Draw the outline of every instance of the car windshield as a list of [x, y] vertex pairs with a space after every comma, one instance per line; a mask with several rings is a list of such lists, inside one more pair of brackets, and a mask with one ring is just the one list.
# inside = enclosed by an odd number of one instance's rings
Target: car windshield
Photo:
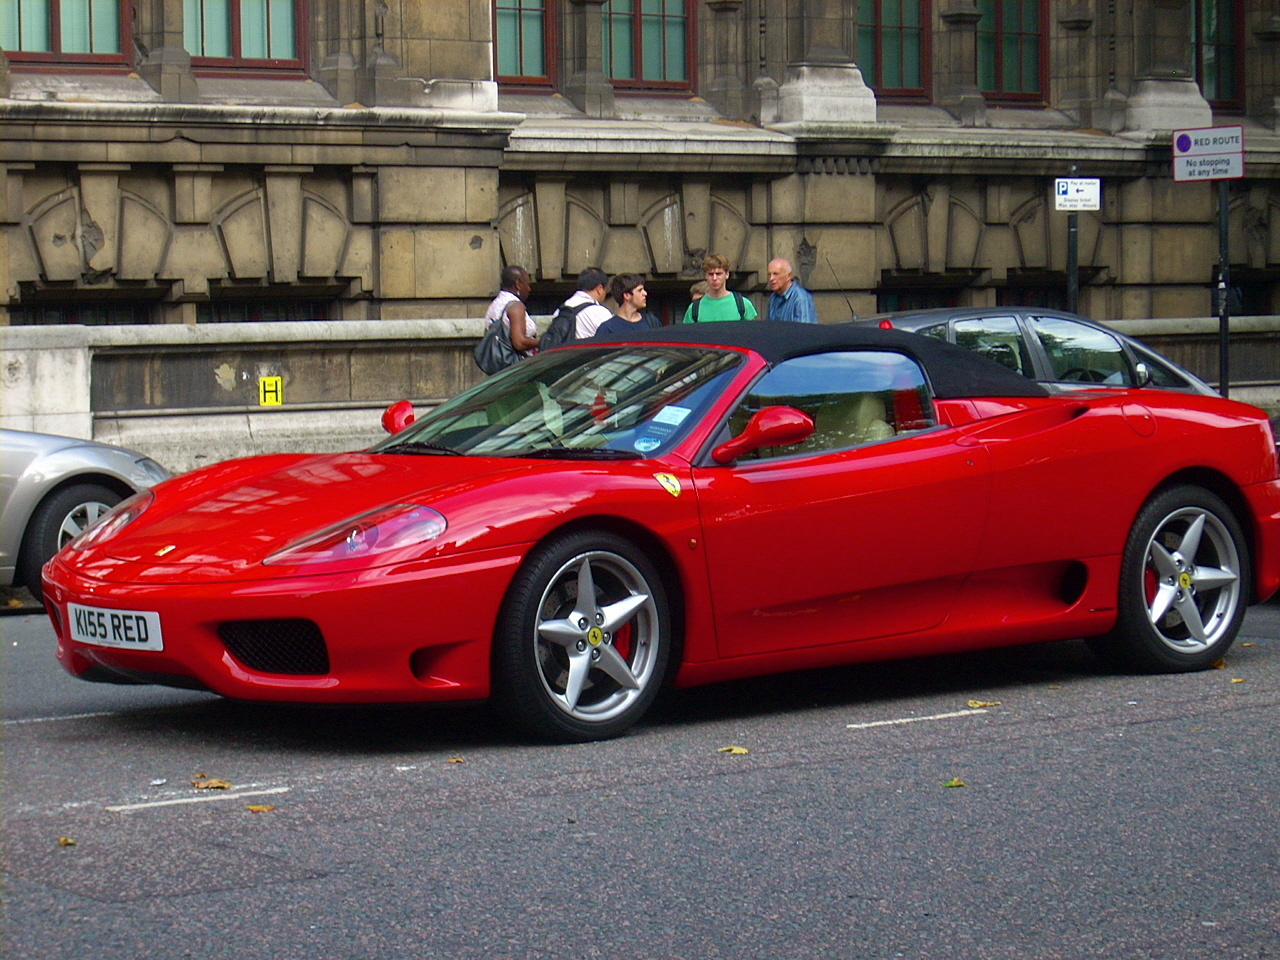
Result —
[[655, 345], [572, 349], [548, 352], [513, 366], [433, 410], [406, 429], [373, 447], [373, 452], [525, 458], [630, 459], [660, 455], [671, 448], [694, 425], [744, 361], [743, 355], [735, 351]]

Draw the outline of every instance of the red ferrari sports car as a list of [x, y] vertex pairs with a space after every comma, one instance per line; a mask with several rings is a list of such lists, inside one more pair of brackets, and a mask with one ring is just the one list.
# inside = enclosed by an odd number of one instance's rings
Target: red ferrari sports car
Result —
[[686, 686], [803, 668], [1082, 637], [1105, 659], [1135, 670], [1191, 671], [1214, 664], [1235, 638], [1246, 607], [1280, 587], [1280, 481], [1271, 429], [1262, 411], [1213, 396], [1115, 388], [1051, 395], [1040, 385], [956, 345], [892, 329], [730, 322], [648, 331], [625, 340], [595, 340], [548, 351], [496, 375], [412, 422], [402, 401], [383, 418], [396, 433], [367, 451], [333, 455], [274, 455], [222, 463], [174, 478], [130, 499], [45, 566], [43, 588], [65, 669], [88, 680], [187, 685], [242, 699], [327, 703], [487, 700], [526, 733], [572, 742], [616, 736], [638, 721], [665, 683]]

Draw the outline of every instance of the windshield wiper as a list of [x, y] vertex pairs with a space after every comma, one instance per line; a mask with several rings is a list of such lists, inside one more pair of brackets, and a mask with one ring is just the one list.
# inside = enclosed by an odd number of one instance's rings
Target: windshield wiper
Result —
[[459, 451], [446, 445], [432, 441], [424, 440], [410, 440], [386, 448], [380, 452], [396, 453], [442, 455], [464, 455]]
[[562, 446], [553, 446], [512, 454], [518, 458], [537, 459], [569, 459], [592, 460], [612, 460], [635, 459], [639, 456], [636, 452], [600, 447], [596, 448], [577, 448]]

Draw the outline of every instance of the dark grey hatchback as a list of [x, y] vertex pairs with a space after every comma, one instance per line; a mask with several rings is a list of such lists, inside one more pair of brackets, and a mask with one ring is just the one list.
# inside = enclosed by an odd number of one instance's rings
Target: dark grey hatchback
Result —
[[1133, 339], [1071, 313], [1030, 307], [995, 307], [991, 308], [943, 308], [882, 314], [858, 318], [854, 323], [899, 329], [952, 342], [981, 354], [1033, 380], [1067, 389], [1099, 386], [1148, 387], [1213, 395], [1217, 392], [1205, 382]]

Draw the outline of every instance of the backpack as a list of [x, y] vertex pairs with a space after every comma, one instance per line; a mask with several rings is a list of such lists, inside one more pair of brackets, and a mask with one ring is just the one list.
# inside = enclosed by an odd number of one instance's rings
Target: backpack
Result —
[[523, 359], [511, 343], [509, 332], [503, 318], [499, 317], [489, 325], [484, 335], [474, 349], [473, 354], [476, 363], [486, 375], [491, 375]]
[[[742, 294], [737, 291], [730, 291], [735, 299], [736, 304], [739, 314], [739, 320], [746, 320], [744, 301]], [[699, 305], [702, 298], [700, 298], [691, 304], [691, 320], [694, 324], [698, 322]]]
[[576, 321], [578, 313], [587, 306], [591, 306], [593, 301], [568, 308], [563, 305], [557, 310], [547, 330], [540, 339], [539, 350], [545, 350], [568, 343], [576, 341]]

